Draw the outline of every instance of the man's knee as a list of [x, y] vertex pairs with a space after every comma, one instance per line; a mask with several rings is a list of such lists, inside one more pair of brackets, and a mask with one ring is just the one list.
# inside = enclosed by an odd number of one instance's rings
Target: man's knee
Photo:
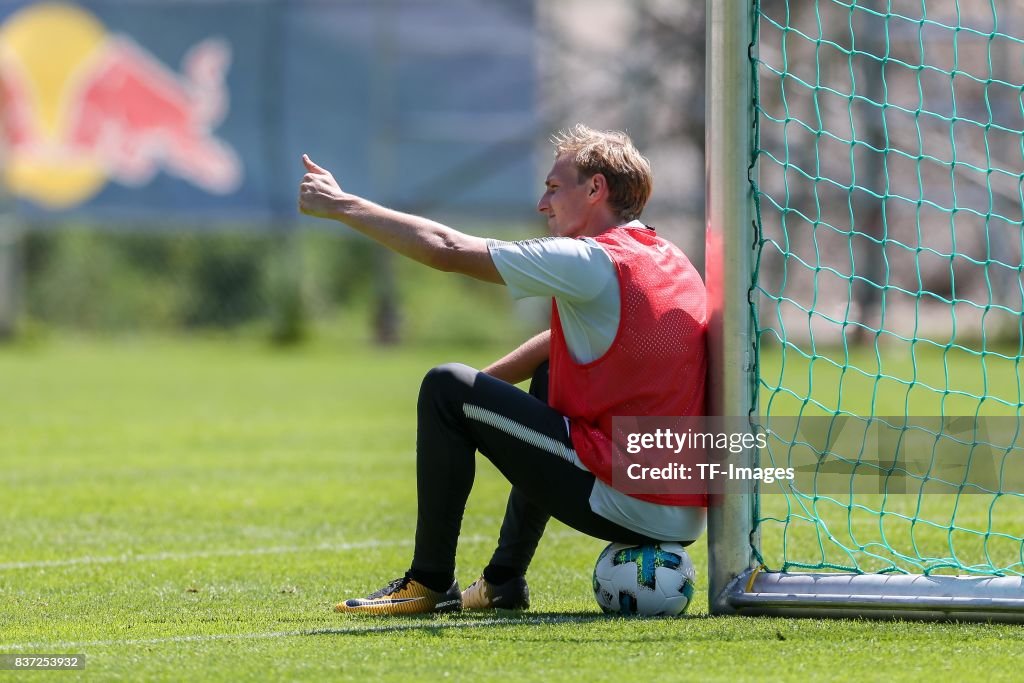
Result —
[[420, 402], [425, 399], [452, 398], [460, 396], [472, 386], [473, 380], [478, 371], [466, 365], [458, 363], [447, 363], [433, 368], [426, 374], [421, 384], [420, 393]]

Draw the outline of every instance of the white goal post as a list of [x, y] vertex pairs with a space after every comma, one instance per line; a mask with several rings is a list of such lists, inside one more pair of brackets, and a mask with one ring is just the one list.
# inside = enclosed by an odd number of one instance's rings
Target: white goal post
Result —
[[[752, 58], [759, 47], [754, 43], [755, 3], [751, 0], [707, 0], [706, 115], [706, 280], [708, 292], [708, 414], [733, 417], [757, 414], [755, 375], [757, 360], [752, 312], [752, 277], [757, 235], [754, 220], [752, 181], [759, 170], [752, 166], [755, 107]], [[851, 573], [787, 573], [763, 571], [754, 560], [760, 548], [756, 493], [713, 497], [708, 513], [709, 611], [714, 614], [895, 618], [1024, 622], [1024, 577], [1017, 575], [975, 576]], [[759, 454], [750, 451], [738, 465], [753, 466]]]

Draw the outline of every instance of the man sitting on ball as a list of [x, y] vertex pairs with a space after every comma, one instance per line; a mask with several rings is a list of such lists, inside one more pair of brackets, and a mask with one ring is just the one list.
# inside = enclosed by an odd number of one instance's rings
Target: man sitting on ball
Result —
[[[612, 416], [694, 416], [704, 414], [706, 292], [698, 274], [682, 251], [638, 220], [653, 186], [650, 165], [623, 132], [600, 132], [580, 125], [554, 136], [555, 160], [537, 208], [545, 216], [552, 237], [508, 243], [471, 236], [427, 219], [390, 210], [344, 191], [329, 172], [303, 156], [307, 171], [300, 186], [299, 207], [305, 214], [337, 220], [399, 253], [434, 268], [508, 286], [513, 298], [536, 296], [552, 298], [551, 327], [481, 372], [456, 363], [433, 368], [423, 380], [418, 400], [417, 471], [418, 516], [412, 564], [406, 574], [365, 598], [344, 600], [334, 609], [348, 613], [406, 614], [492, 608], [525, 609], [530, 601], [525, 575], [550, 515], [581, 532], [607, 541], [636, 544], [673, 541], [689, 544], [703, 532], [706, 518], [706, 497], [686, 494], [626, 494], [612, 487]], [[495, 552], [480, 578], [461, 594], [455, 578], [456, 548], [466, 503], [473, 483], [476, 450], [490, 460], [513, 485]], [[512, 385], [532, 377], [529, 394]]]

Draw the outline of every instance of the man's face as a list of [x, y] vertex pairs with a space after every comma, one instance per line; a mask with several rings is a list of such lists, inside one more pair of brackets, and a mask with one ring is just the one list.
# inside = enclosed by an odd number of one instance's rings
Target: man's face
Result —
[[545, 181], [546, 190], [538, 203], [537, 209], [547, 217], [548, 228], [553, 236], [574, 237], [580, 234], [585, 227], [588, 215], [593, 206], [592, 202], [588, 201], [592, 187], [589, 178], [580, 183], [578, 169], [567, 156], [557, 158]]

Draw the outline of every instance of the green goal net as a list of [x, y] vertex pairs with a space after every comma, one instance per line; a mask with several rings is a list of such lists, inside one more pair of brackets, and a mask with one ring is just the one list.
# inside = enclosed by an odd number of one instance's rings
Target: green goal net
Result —
[[1019, 0], [762, 0], [754, 5], [754, 207], [757, 238], [752, 299], [760, 422], [771, 437], [760, 457], [762, 466], [795, 468], [798, 480], [762, 486], [755, 509], [755, 559], [771, 571], [1021, 576], [1024, 572], [1024, 430], [1021, 426], [1024, 341], [1024, 215], [1024, 7]]

